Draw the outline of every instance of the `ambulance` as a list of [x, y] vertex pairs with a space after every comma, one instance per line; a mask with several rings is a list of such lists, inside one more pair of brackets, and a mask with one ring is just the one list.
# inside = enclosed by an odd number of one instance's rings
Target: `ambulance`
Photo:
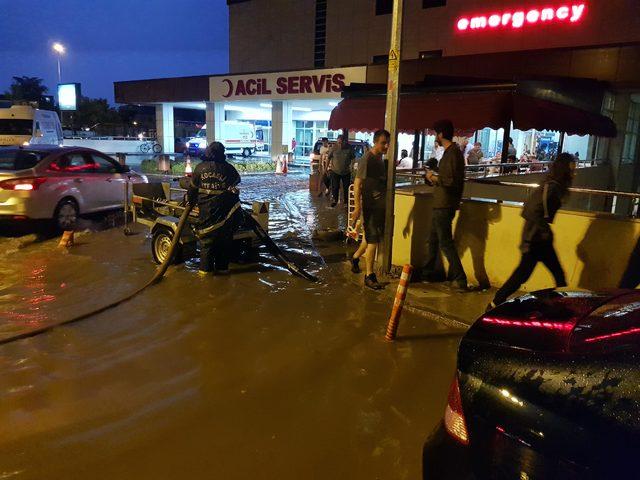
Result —
[[[255, 127], [252, 123], [237, 121], [225, 121], [222, 125], [222, 140], [219, 140], [224, 144], [227, 154], [239, 154], [247, 158], [257, 151], [264, 151], [264, 133], [261, 127]], [[206, 133], [207, 125], [204, 125], [195, 136], [186, 143], [189, 155], [198, 155], [203, 153], [207, 146]]]

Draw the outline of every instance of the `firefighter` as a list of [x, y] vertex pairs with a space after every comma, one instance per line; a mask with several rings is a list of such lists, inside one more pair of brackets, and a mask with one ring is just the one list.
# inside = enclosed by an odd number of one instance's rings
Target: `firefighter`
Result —
[[199, 274], [204, 275], [215, 270], [216, 274], [229, 274], [229, 258], [233, 240], [233, 234], [239, 225], [242, 213], [237, 185], [241, 182], [240, 176], [235, 168], [226, 161], [225, 148], [221, 142], [212, 142], [205, 151], [200, 164], [195, 167], [188, 192], [188, 200], [191, 205], [197, 205], [199, 209], [199, 220], [197, 233], [201, 243], [201, 250]]

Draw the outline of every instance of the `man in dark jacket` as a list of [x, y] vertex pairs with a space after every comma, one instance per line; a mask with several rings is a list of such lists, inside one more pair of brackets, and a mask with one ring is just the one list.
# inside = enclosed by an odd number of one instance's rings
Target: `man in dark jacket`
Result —
[[200, 274], [207, 274], [215, 269], [218, 274], [228, 274], [229, 262], [229, 252], [232, 246], [233, 234], [239, 223], [241, 209], [237, 187], [241, 180], [237, 170], [226, 161], [225, 148], [220, 142], [213, 142], [207, 148], [203, 156], [203, 162], [196, 166], [194, 170], [188, 194], [189, 203], [199, 207], [199, 221], [197, 233], [201, 243]]
[[467, 279], [454, 243], [452, 232], [452, 222], [456, 212], [459, 208], [464, 186], [464, 170], [465, 166], [464, 157], [459, 147], [452, 141], [454, 130], [453, 124], [449, 119], [436, 122], [433, 128], [436, 134], [436, 143], [445, 149], [444, 153], [440, 162], [438, 175], [430, 169], [427, 173], [427, 180], [434, 186], [431, 230], [428, 242], [427, 261], [423, 269], [423, 278], [434, 281], [436, 264], [441, 249], [449, 263], [448, 279], [459, 289], [467, 291]]

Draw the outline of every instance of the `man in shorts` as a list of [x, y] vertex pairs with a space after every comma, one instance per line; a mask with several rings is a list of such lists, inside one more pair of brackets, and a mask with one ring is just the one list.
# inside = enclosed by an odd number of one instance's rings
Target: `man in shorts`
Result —
[[372, 289], [377, 290], [384, 288], [378, 281], [373, 269], [378, 245], [383, 239], [385, 219], [385, 204], [387, 173], [387, 168], [383, 156], [388, 152], [390, 137], [389, 131], [379, 130], [374, 133], [374, 145], [359, 161], [354, 187], [355, 210], [352, 215], [352, 222], [357, 222], [362, 213], [364, 228], [364, 239], [352, 258], [352, 272], [360, 273], [359, 260], [363, 254], [365, 258], [365, 274], [364, 285]]

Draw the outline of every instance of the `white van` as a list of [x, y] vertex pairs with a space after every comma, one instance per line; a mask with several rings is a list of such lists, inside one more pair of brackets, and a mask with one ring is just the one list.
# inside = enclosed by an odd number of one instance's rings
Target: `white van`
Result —
[[[222, 138], [221, 142], [225, 147], [226, 153], [231, 154], [240, 154], [245, 157], [252, 155], [256, 151], [262, 151], [264, 148], [264, 141], [263, 132], [260, 127], [256, 128], [253, 124], [247, 122], [235, 121], [225, 121], [222, 125]], [[190, 140], [186, 143], [189, 155], [197, 155], [203, 153], [207, 146], [206, 133], [207, 126], [205, 124], [198, 132], [195, 137]]]
[[0, 146], [21, 145], [62, 145], [63, 141], [63, 134], [59, 118], [56, 112], [45, 110], [41, 110], [29, 105], [14, 105], [9, 108], [0, 108]]

